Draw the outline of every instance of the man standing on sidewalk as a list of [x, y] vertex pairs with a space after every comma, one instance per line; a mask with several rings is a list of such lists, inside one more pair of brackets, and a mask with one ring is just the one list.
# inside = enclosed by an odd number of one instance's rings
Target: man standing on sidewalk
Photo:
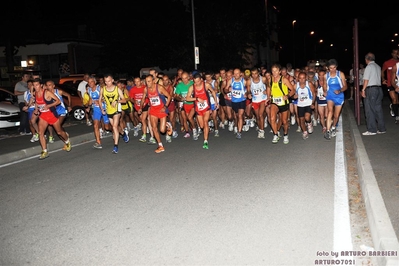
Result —
[[20, 110], [20, 124], [19, 131], [21, 135], [30, 134], [31, 134], [29, 123], [28, 114], [28, 112], [24, 111], [23, 108], [26, 105], [24, 97], [25, 92], [29, 91], [27, 82], [30, 78], [30, 75], [27, 73], [23, 73], [20, 81], [16, 83], [14, 90], [14, 93], [17, 97]]
[[363, 79], [363, 88], [361, 94], [364, 99], [365, 112], [367, 128], [366, 132], [362, 133], [362, 135], [367, 136], [386, 133], [386, 129], [384, 121], [382, 106], [383, 94], [381, 84], [381, 67], [375, 63], [375, 55], [372, 53], [368, 53], [365, 57], [365, 61], [367, 65], [364, 72]]

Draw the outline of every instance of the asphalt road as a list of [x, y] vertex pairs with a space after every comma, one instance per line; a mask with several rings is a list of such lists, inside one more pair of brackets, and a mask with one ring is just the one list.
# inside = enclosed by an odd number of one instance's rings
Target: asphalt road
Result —
[[[219, 138], [210, 137], [209, 150], [202, 150], [202, 140], [183, 139], [181, 135], [171, 143], [165, 143], [166, 151], [161, 154], [154, 154], [155, 146], [139, 143], [136, 137], [126, 144], [121, 140], [119, 154], [112, 154], [112, 138], [104, 139], [103, 150], [94, 150], [90, 141], [76, 141], [70, 154], [60, 150], [54, 144], [50, 157], [42, 161], [37, 160], [38, 152], [34, 157], [1, 168], [0, 199], [0, 236], [3, 243], [0, 248], [0, 265], [222, 265], [314, 265], [317, 259], [331, 259], [331, 251], [361, 250], [360, 244], [373, 245], [368, 238], [358, 242], [349, 227], [357, 226], [349, 222], [348, 192], [345, 188], [346, 165], [342, 131], [331, 142], [324, 139], [319, 125], [307, 141], [302, 140], [300, 133], [290, 131], [289, 145], [271, 143], [272, 135], [268, 133], [265, 140], [257, 140], [254, 128], [243, 134], [243, 140], [236, 140], [231, 132], [224, 130]], [[339, 257], [340, 259], [359, 261], [359, 257]], [[340, 124], [345, 128], [345, 120]]]

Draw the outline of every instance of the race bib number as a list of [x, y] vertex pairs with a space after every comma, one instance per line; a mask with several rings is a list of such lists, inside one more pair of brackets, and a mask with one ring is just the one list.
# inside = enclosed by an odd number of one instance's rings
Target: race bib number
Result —
[[161, 101], [159, 97], [157, 96], [158, 97], [154, 97], [150, 98], [151, 107], [152, 106], [159, 106], [161, 103]]
[[308, 98], [307, 96], [303, 96], [299, 98], [300, 103], [301, 102], [303, 102], [309, 99]]
[[254, 97], [258, 97], [261, 96], [261, 95], [263, 91], [260, 89], [255, 89], [251, 91], [253, 92], [252, 93]]
[[326, 97], [324, 96], [324, 92], [319, 92], [318, 97], [320, 100], [326, 100]]
[[197, 103], [197, 107], [199, 111], [205, 110], [208, 106], [208, 105], [207, 101], [205, 101], [201, 103], [198, 101]]
[[273, 97], [273, 103], [274, 103], [280, 106], [285, 105], [285, 100], [284, 102], [283, 97]]
[[232, 96], [235, 98], [241, 98], [242, 96], [242, 91], [240, 90], [233, 90], [232, 92]]
[[50, 110], [44, 110], [45, 104], [40, 104], [42, 105], [38, 105], [38, 108], [40, 112], [46, 112]]

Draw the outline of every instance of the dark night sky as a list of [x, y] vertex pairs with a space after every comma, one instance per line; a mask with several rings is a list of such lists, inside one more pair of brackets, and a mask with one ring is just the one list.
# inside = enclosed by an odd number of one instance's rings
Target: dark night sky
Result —
[[[324, 56], [336, 56], [341, 65], [350, 65], [353, 59], [352, 50], [352, 30], [355, 18], [358, 18], [359, 30], [359, 57], [362, 63], [364, 54], [370, 51], [376, 53], [377, 63], [381, 63], [390, 57], [390, 51], [398, 42], [398, 36], [394, 45], [391, 41], [395, 32], [399, 32], [399, 17], [393, 0], [376, 2], [369, 4], [365, 2], [355, 4], [354, 2], [337, 0], [333, 1], [296, 1], [274, 0], [254, 0], [246, 1], [233, 0], [226, 2], [242, 9], [253, 2], [259, 1], [268, 3], [269, 8], [275, 5], [278, 11], [278, 31], [279, 41], [282, 46], [280, 53], [280, 63], [293, 62], [293, 48], [295, 48], [295, 55], [298, 65], [304, 63], [306, 59], [315, 58], [315, 53], [322, 56], [322, 50], [332, 43], [334, 44], [333, 53], [324, 53]], [[125, 2], [115, 0], [113, 2], [98, 0], [81, 1], [78, 5], [69, 4], [58, 10], [41, 1], [28, 1], [26, 6], [21, 8], [18, 1], [18, 8], [13, 9], [21, 16], [26, 12], [40, 10], [41, 16], [32, 16], [33, 19], [44, 19], [50, 21], [68, 21], [72, 24], [82, 23], [86, 20], [113, 18], [114, 21], [118, 21], [118, 16], [129, 16], [139, 19], [149, 19], [149, 14], [157, 7], [149, 3], [148, 10], [135, 10], [133, 6], [126, 6]], [[89, 12], [93, 6], [102, 7], [104, 14], [93, 14]], [[6, 14], [6, 18], [15, 19], [16, 17], [11, 12]], [[211, 2], [216, 0], [194, 0], [194, 6], [197, 1], [205, 2]], [[316, 44], [319, 39], [325, 40], [323, 45]], [[316, 32], [313, 36], [308, 35], [310, 31]], [[293, 20], [297, 21], [293, 28], [292, 24]], [[23, 34], [22, 30], [17, 33]], [[191, 0], [184, 0], [190, 3]], [[349, 50], [344, 52], [344, 48]], [[167, 9], [164, 14], [167, 15]]]
[[[276, 1], [280, 8], [280, 13], [279, 20], [281, 24], [281, 31], [279, 35], [281, 42], [286, 43], [287, 53], [283, 50], [280, 54], [281, 61], [292, 59], [292, 40], [295, 35], [296, 56], [299, 62], [305, 51], [304, 46], [308, 46], [306, 56], [310, 56], [311, 52], [317, 48], [322, 49], [320, 44], [316, 42], [323, 38], [325, 47], [333, 43], [335, 52], [330, 54], [337, 58], [340, 64], [347, 68], [353, 60], [353, 47], [352, 34], [355, 23], [355, 18], [357, 19], [359, 44], [359, 62], [364, 63], [364, 55], [368, 52], [372, 52], [376, 54], [376, 59], [377, 63], [381, 64], [391, 56], [391, 48], [398, 47], [399, 37], [396, 38], [394, 43], [390, 42], [394, 34], [399, 32], [399, 18], [397, 15], [395, 1], [384, 1], [371, 3], [356, 3], [347, 1]], [[313, 36], [309, 35], [310, 31], [316, 32]], [[292, 24], [293, 19], [297, 21], [294, 25], [294, 30]], [[348, 48], [348, 53], [343, 50]]]

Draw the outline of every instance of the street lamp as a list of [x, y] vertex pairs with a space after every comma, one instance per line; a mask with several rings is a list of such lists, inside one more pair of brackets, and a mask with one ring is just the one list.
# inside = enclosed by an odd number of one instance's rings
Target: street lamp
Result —
[[293, 35], [292, 43], [293, 51], [293, 65], [295, 68], [295, 27], [294, 27], [296, 22], [298, 21], [294, 20], [292, 21]]

